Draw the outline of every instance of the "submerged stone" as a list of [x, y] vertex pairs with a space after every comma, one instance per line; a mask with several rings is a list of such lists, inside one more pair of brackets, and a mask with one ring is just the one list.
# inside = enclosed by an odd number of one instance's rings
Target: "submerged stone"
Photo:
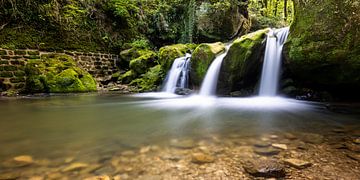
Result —
[[298, 169], [303, 169], [312, 165], [312, 163], [302, 160], [298, 159], [294, 159], [292, 158], [290, 159], [285, 159], [284, 162], [289, 165]]
[[246, 172], [255, 177], [274, 178], [282, 178], [286, 176], [285, 167], [280, 163], [276, 161], [272, 160], [253, 160], [245, 163], [244, 162], [243, 168], [244, 168]]
[[205, 163], [211, 163], [215, 161], [215, 158], [212, 156], [207, 154], [201, 153], [194, 153], [192, 154], [192, 158], [191, 162], [200, 164]]
[[83, 169], [89, 166], [87, 163], [83, 163], [77, 162], [75, 163], [73, 163], [63, 169], [62, 168], [62, 172], [76, 171], [79, 170]]
[[191, 139], [187, 139], [183, 140], [182, 140], [175, 139], [171, 140], [170, 144], [173, 148], [174, 147], [182, 149], [190, 149], [195, 147], [196, 145], [196, 143], [192, 140]]
[[257, 147], [259, 148], [254, 148], [254, 152], [257, 154], [265, 156], [271, 156], [276, 155], [280, 153], [280, 150], [276, 148], [270, 147], [263, 147], [261, 148]]
[[286, 144], [272, 144], [273, 147], [285, 150], [289, 149], [288, 148]]

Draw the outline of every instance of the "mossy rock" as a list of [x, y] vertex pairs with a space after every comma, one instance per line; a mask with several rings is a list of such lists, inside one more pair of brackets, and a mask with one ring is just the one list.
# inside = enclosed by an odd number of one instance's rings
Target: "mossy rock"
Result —
[[225, 50], [225, 46], [222, 42], [219, 42], [210, 44], [203, 43], [205, 44], [200, 44], [194, 51], [192, 55], [191, 62], [191, 69], [190, 73], [191, 77], [191, 81], [194, 86], [200, 86], [201, 83], [206, 74], [208, 68], [217, 55], [223, 53]]
[[258, 31], [245, 35], [235, 40], [231, 46], [224, 60], [220, 71], [218, 87], [218, 93], [224, 95], [229, 95], [231, 92], [240, 91], [243, 89], [247, 89], [248, 91], [253, 90], [255, 86], [258, 81], [261, 70], [262, 65], [263, 55], [265, 48], [266, 35], [269, 31], [269, 29], [263, 29]]
[[163, 70], [166, 72], [170, 69], [172, 64], [175, 59], [180, 57], [185, 56], [186, 53], [191, 51], [193, 47], [193, 45], [179, 44], [174, 44], [176, 45], [165, 46], [161, 48], [160, 48], [158, 56], [160, 65], [161, 65]]
[[25, 86], [26, 92], [33, 93], [39, 93], [43, 92], [52, 93], [62, 93], [79, 92], [83, 92], [96, 91], [96, 82], [92, 76], [87, 72], [81, 68], [77, 67], [75, 62], [70, 56], [64, 55], [59, 55], [52, 58], [46, 58], [34, 60], [29, 60], [25, 68], [25, 72], [27, 77]]
[[[296, 83], [301, 88], [308, 88], [323, 91], [328, 91], [338, 96], [356, 96], [360, 98], [358, 94], [360, 90], [360, 35], [359, 31], [360, 27], [360, 3], [356, 1], [344, 1], [332, 0], [322, 1], [310, 0], [305, 3], [301, 1], [294, 1], [295, 9], [295, 18], [290, 30], [289, 38], [284, 48], [284, 54], [286, 59], [285, 66], [289, 71], [289, 75]], [[343, 20], [345, 16], [347, 20]]]
[[138, 87], [140, 92], [153, 91], [157, 90], [160, 84], [161, 84], [164, 77], [164, 73], [162, 69], [161, 65], [157, 65], [153, 67], [146, 73], [140, 78], [134, 80], [129, 84], [135, 86], [137, 86]]
[[139, 51], [140, 56], [130, 61], [129, 68], [138, 74], [142, 74], [146, 72], [148, 69], [148, 68], [153, 66], [157, 64], [157, 55], [155, 52], [148, 50], [142, 50], [144, 51]]
[[118, 80], [122, 83], [125, 84], [129, 84], [132, 80], [136, 79], [137, 75], [133, 70], [130, 70], [126, 72], [120, 76]]
[[244, 34], [250, 30], [250, 20], [247, 14], [247, 5], [236, 0], [224, 0], [220, 1], [204, 1], [199, 4], [199, 7], [196, 11], [197, 20], [196, 23], [196, 31], [198, 34], [198, 39], [203, 42], [214, 42], [218, 41], [229, 40], [235, 37], [240, 34]]

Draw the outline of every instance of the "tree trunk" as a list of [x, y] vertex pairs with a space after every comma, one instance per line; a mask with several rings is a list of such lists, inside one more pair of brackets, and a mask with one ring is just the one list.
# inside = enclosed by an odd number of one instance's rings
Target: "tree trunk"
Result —
[[287, 11], [287, 0], [284, 0], [284, 20], [287, 21], [288, 12]]

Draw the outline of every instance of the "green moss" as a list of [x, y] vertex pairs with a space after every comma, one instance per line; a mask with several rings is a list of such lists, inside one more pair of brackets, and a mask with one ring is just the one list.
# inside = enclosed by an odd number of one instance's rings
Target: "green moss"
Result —
[[0, 55], [7, 55], [7, 52], [4, 50], [0, 50]]
[[36, 60], [29, 60], [25, 68], [25, 72], [27, 77], [26, 82], [26, 91], [31, 93], [36, 92], [66, 93], [73, 92], [81, 92], [96, 91], [96, 82], [89, 73], [77, 67], [75, 62], [70, 56], [64, 55], [60, 55], [52, 58], [47, 58]]
[[215, 59], [216, 55], [220, 54], [220, 53], [224, 52], [226, 46], [222, 43], [218, 42], [219, 43], [206, 44], [202, 44], [197, 47], [194, 51], [192, 55], [191, 64], [192, 67], [190, 72], [191, 74], [192, 83], [196, 86], [199, 86], [203, 79], [206, 73], [208, 68], [213, 60]]
[[[284, 49], [285, 56], [289, 70], [299, 86], [321, 90], [331, 91], [338, 94], [351, 90], [346, 87], [353, 87], [351, 91], [356, 88], [360, 89], [359, 58], [353, 58], [360, 54], [360, 37], [358, 31], [360, 27], [359, 23], [360, 19], [356, 14], [360, 13], [360, 7], [359, 3], [353, 3], [350, 1], [343, 1], [331, 0], [319, 2], [320, 1], [311, 0], [306, 3], [302, 3], [295, 1], [295, 17], [294, 22], [291, 26], [289, 37]], [[346, 17], [349, 21], [344, 21], [342, 17]]]
[[155, 91], [161, 83], [163, 79], [164, 75], [161, 65], [158, 65], [153, 67], [147, 72], [140, 78], [133, 80], [130, 84], [130, 85], [137, 86], [141, 92], [148, 91]]
[[161, 48], [160, 48], [158, 56], [159, 62], [165, 72], [166, 72], [170, 69], [173, 62], [176, 58], [184, 56], [186, 52], [190, 51], [192, 46], [192, 44], [190, 47], [184, 44], [174, 44], [176, 45], [165, 46]]
[[142, 74], [146, 72], [148, 68], [155, 64], [156, 64], [156, 56], [157, 54], [151, 51], [147, 50], [142, 50], [144, 51], [139, 51], [140, 56], [135, 59], [131, 60], [129, 65], [130, 69], [134, 71], [134, 72], [138, 74]]
[[128, 71], [119, 77], [119, 81], [124, 84], [128, 84], [137, 77], [137, 74], [132, 70], [130, 70]]
[[234, 91], [240, 91], [245, 88], [249, 89], [253, 89], [257, 81], [262, 62], [261, 56], [264, 51], [264, 43], [266, 38], [266, 34], [270, 29], [264, 29], [243, 36], [234, 41], [228, 52], [227, 56], [224, 58], [220, 74], [218, 87], [221, 94], [225, 94], [227, 95]]

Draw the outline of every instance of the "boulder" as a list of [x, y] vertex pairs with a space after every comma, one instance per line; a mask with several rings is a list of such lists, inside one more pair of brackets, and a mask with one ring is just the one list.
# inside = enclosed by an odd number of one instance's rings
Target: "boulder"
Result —
[[360, 34], [358, 29], [360, 28], [360, 3], [357, 1], [347, 1], [329, 0], [325, 1], [309, 0], [305, 2], [302, 0], [294, 0], [295, 10], [295, 18], [290, 29], [289, 37], [284, 47], [285, 63], [286, 67], [289, 71], [289, 76], [292, 76], [298, 87], [305, 87], [319, 91], [325, 90], [338, 97], [349, 98], [359, 98], [360, 82], [360, 74], [358, 73], [360, 69]]
[[161, 84], [164, 77], [164, 75], [161, 65], [157, 65], [153, 67], [152, 67], [144, 74], [139, 78], [135, 79], [136, 80], [131, 81], [130, 85], [134, 85], [138, 87], [140, 92], [152, 91], [156, 91]]
[[222, 95], [228, 95], [232, 92], [243, 91], [245, 88], [248, 93], [250, 91], [254, 92], [254, 89], [260, 77], [263, 58], [265, 47], [266, 35], [269, 29], [263, 29], [243, 36], [234, 41], [229, 50], [226, 56], [223, 61], [219, 76], [218, 93]]
[[225, 50], [225, 46], [224, 44], [220, 42], [216, 42], [216, 43], [207, 44], [205, 43], [198, 46], [194, 51], [192, 55], [191, 62], [191, 71], [190, 69], [191, 83], [195, 86], [200, 86], [200, 85], [206, 74], [208, 68], [217, 55], [223, 53]]
[[225, 0], [223, 1], [205, 1], [201, 2], [196, 10], [196, 27], [195, 29], [198, 34], [197, 37], [200, 42], [214, 42], [218, 41], [229, 40], [238, 35], [247, 32], [250, 28], [250, 22], [248, 18], [247, 7], [245, 3], [242, 3], [237, 0]]
[[173, 45], [165, 46], [159, 49], [159, 53], [158, 56], [159, 62], [162, 67], [162, 69], [166, 72], [171, 68], [172, 64], [175, 59], [180, 57], [185, 56], [186, 53], [191, 51], [191, 48], [188, 46], [184, 44], [177, 44]]
[[53, 57], [48, 57], [40, 59], [29, 60], [25, 67], [26, 77], [27, 75], [25, 88], [27, 92], [34, 93], [39, 93], [43, 92], [52, 93], [63, 93], [78, 92], [82, 92], [97, 91], [96, 82], [92, 76], [86, 71], [76, 66], [75, 62], [70, 56], [64, 55], [57, 55]]
[[142, 52], [141, 50], [140, 56], [136, 58], [131, 60], [129, 64], [130, 69], [134, 71], [134, 72], [138, 74], [142, 74], [146, 72], [149, 68], [157, 64], [156, 59], [157, 58], [156, 55], [158, 55], [154, 52], [149, 50], [143, 50]]

